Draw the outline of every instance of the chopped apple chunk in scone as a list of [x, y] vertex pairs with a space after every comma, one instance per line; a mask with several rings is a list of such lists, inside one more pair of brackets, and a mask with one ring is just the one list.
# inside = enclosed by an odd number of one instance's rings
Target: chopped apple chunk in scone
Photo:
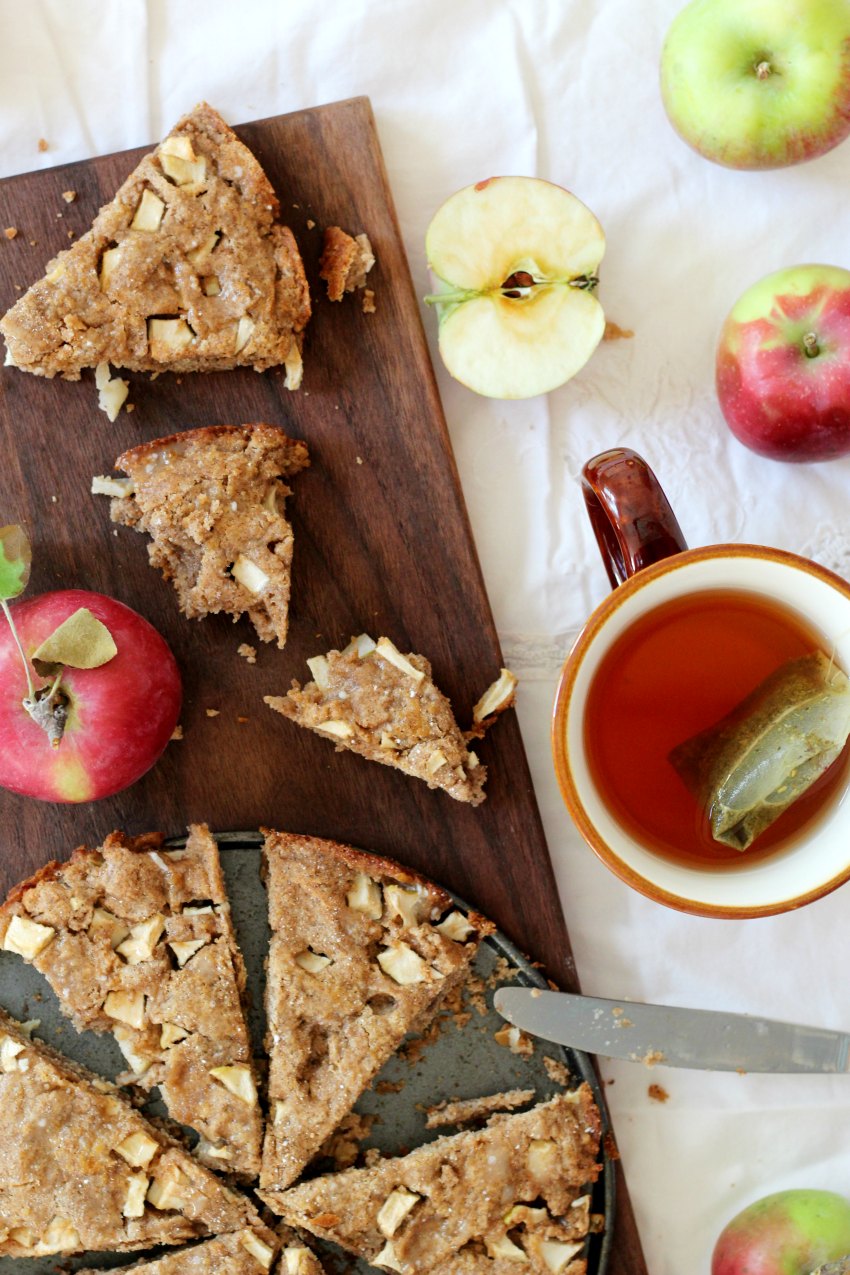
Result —
[[[205, 371], [247, 366], [260, 370], [285, 364], [288, 388], [296, 388], [301, 376], [301, 334], [310, 316], [309, 292], [299, 252], [289, 229], [278, 222], [279, 201], [256, 158], [210, 106], [202, 104], [184, 118], [154, 151], [144, 157], [108, 204], [101, 208], [89, 231], [47, 265], [47, 271], [0, 320], [10, 364], [39, 375], [78, 380], [82, 369], [108, 364], [137, 371]], [[115, 390], [104, 406], [117, 411], [119, 394]]]
[[218, 426], [192, 430], [135, 447], [118, 458], [115, 468], [125, 471], [127, 478], [95, 477], [92, 492], [111, 496], [111, 520], [151, 535], [148, 551], [151, 564], [175, 585], [182, 612], [191, 619], [224, 611], [235, 619], [247, 614], [261, 639], [283, 647], [287, 636], [293, 542], [292, 529], [283, 512], [290, 490], [284, 480], [310, 465], [306, 444], [289, 438], [275, 425]]
[[[158, 834], [132, 838], [114, 832], [97, 850], [78, 849], [67, 863], [51, 863], [12, 891], [0, 910], [0, 948], [28, 959], [47, 979], [76, 1028], [112, 1033], [131, 1069], [125, 1079], [147, 1090], [157, 1085], [171, 1116], [200, 1133], [196, 1154], [206, 1165], [247, 1178], [255, 1177], [260, 1165], [261, 1118], [243, 1003], [246, 971], [235, 939], [216, 843], [204, 826], [193, 826], [184, 851], [169, 852]], [[131, 1164], [139, 1152], [131, 1147], [126, 1157]]]
[[6, 1133], [0, 1154], [0, 1256], [26, 1257], [108, 1250], [133, 1250], [231, 1232], [261, 1237], [259, 1218], [248, 1200], [230, 1189], [159, 1128], [148, 1123], [115, 1087], [29, 1037], [19, 1024], [0, 1010], [0, 1122]]
[[290, 720], [332, 740], [339, 750], [346, 749], [424, 780], [432, 788], [440, 788], [458, 800], [478, 805], [485, 799], [486, 770], [474, 752], [469, 750], [455, 719], [449, 699], [433, 684], [430, 663], [419, 654], [403, 655], [386, 636], [376, 642], [363, 633], [342, 651], [333, 650], [307, 661], [315, 679], [302, 687], [295, 681], [286, 696], [265, 696], [265, 702]]
[[268, 1188], [281, 1189], [291, 1183], [349, 1112], [360, 1095], [410, 1030], [420, 1030], [429, 1022], [448, 993], [464, 979], [482, 937], [493, 930], [489, 922], [472, 912], [457, 939], [440, 931], [442, 918], [461, 915], [443, 890], [397, 864], [346, 846], [310, 837], [268, 831], [262, 854], [269, 897], [271, 936], [266, 993], [269, 1066], [269, 1108], [260, 1181]]
[[585, 1275], [584, 1244], [592, 1225], [588, 1189], [599, 1173], [600, 1118], [588, 1085], [524, 1112], [494, 1116], [484, 1129], [442, 1137], [403, 1156], [383, 1160], [374, 1166], [311, 1179], [286, 1191], [261, 1190], [261, 1198], [289, 1223], [338, 1244], [378, 1268], [410, 1275], [484, 1275], [517, 1269], [532, 1275]]

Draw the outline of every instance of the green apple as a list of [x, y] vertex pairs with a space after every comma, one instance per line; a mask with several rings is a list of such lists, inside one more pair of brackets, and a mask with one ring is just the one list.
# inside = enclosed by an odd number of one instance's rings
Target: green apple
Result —
[[526, 177], [497, 177], [466, 187], [449, 198], [434, 215], [426, 235], [427, 260], [439, 290], [425, 300], [436, 305], [439, 313], [439, 351], [450, 374], [481, 395], [515, 400], [542, 394], [565, 383], [587, 362], [605, 332], [604, 312], [593, 293], [606, 241], [596, 217], [573, 194], [547, 181]]
[[691, 0], [671, 25], [661, 54], [661, 92], [667, 115], [682, 138], [703, 156], [720, 164], [739, 169], [766, 169], [786, 166], [824, 154], [850, 134], [850, 0]]

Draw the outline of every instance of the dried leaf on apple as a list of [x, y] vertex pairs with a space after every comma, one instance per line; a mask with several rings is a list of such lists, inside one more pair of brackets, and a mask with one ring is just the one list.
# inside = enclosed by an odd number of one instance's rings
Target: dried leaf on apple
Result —
[[33, 665], [42, 676], [46, 676], [62, 667], [93, 669], [108, 663], [117, 653], [117, 646], [108, 628], [84, 606], [75, 611], [44, 640], [31, 657]]

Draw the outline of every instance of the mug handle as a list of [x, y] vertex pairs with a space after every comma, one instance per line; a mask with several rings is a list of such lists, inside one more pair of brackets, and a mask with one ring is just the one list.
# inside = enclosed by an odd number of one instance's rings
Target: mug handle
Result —
[[592, 458], [583, 467], [581, 481], [587, 511], [611, 585], [615, 588], [646, 566], [687, 549], [687, 545], [672, 509], [655, 475], [641, 456], [626, 447], [604, 452]]

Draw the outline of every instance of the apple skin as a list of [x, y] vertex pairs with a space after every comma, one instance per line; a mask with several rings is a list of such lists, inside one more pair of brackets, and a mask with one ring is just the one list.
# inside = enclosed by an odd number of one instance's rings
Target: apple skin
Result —
[[711, 1275], [810, 1275], [821, 1263], [831, 1261], [850, 1253], [850, 1201], [834, 1192], [811, 1189], [791, 1189], [766, 1196], [745, 1208], [726, 1225], [718, 1238], [712, 1255]]
[[661, 95], [672, 126], [693, 149], [715, 163], [738, 169], [773, 169], [816, 158], [839, 144], [850, 132], [850, 3], [846, 0], [691, 0], [671, 24], [661, 54]]
[[86, 802], [111, 795], [134, 783], [156, 762], [168, 743], [179, 718], [182, 696], [178, 666], [164, 639], [149, 622], [117, 600], [81, 589], [51, 592], [10, 607], [25, 651], [29, 656], [53, 630], [80, 607], [86, 607], [109, 628], [118, 649], [112, 660], [96, 669], [65, 669], [61, 684], [70, 698], [68, 722], [60, 745], [53, 749], [46, 734], [29, 716], [21, 704], [28, 691], [24, 670], [8, 624], [0, 619], [0, 786], [17, 793], [52, 802]]
[[[824, 461], [850, 453], [850, 270], [822, 265], [800, 265], [767, 275], [742, 295], [726, 319], [719, 338], [716, 361], [716, 389], [720, 406], [729, 428], [744, 445], [771, 459], [799, 462]], [[807, 354], [806, 340], [813, 336], [817, 353]]]

